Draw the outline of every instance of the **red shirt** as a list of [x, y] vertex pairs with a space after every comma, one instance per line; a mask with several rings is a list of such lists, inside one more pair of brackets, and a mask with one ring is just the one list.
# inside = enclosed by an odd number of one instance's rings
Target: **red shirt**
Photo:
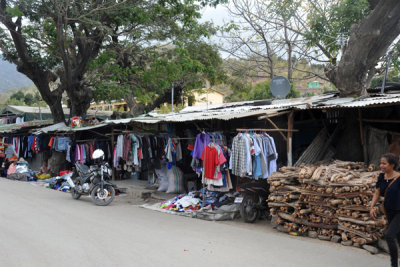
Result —
[[[214, 177], [216, 166], [219, 165], [219, 161], [218, 152], [216, 148], [214, 147], [206, 146], [202, 154], [202, 160], [203, 160], [205, 168], [204, 173], [205, 171], [205, 178], [210, 179], [215, 179]], [[204, 158], [205, 158], [205, 162], [204, 162]]]

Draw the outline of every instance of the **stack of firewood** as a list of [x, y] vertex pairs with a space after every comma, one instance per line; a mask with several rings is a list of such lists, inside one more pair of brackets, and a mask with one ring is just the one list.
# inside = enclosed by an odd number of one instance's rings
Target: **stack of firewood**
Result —
[[[298, 175], [296, 180], [293, 173], [282, 171], [272, 176], [273, 178], [270, 182], [272, 188], [269, 203], [271, 213], [279, 216], [276, 222], [282, 225], [288, 231], [303, 233], [314, 231], [328, 239], [335, 235], [339, 235], [343, 241], [351, 240], [361, 245], [374, 242], [382, 236], [385, 222], [382, 216], [376, 220], [372, 220], [369, 215], [369, 208], [378, 174], [371, 169], [364, 168], [363, 163], [336, 161], [329, 165], [309, 166], [301, 166], [300, 170], [296, 169]], [[275, 196], [287, 195], [287, 190], [280, 191], [281, 187], [274, 186], [275, 181], [290, 181], [292, 196], [296, 192], [294, 201], [284, 203], [277, 201], [282, 199]]]
[[[278, 212], [283, 216], [285, 214], [292, 214], [296, 210], [299, 205], [299, 199], [301, 194], [299, 188], [298, 175], [299, 177], [300, 168], [296, 167], [282, 167], [279, 171], [269, 176], [268, 181], [270, 185], [270, 194], [268, 200], [269, 205], [270, 209], [270, 213], [274, 215]], [[289, 230], [296, 230], [297, 225], [291, 221], [285, 220], [281, 218], [278, 218], [278, 224], [282, 224], [286, 228]]]

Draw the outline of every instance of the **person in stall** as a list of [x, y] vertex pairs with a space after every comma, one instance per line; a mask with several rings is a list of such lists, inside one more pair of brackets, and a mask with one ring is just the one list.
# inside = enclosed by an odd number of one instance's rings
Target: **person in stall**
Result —
[[37, 178], [42, 180], [51, 178], [50, 170], [50, 166], [49, 166], [47, 161], [43, 161], [42, 167], [41, 168], [39, 172], [36, 176]]
[[7, 179], [23, 181], [27, 181], [28, 180], [26, 175], [21, 173], [18, 173], [16, 168], [17, 160], [18, 162], [18, 157], [14, 155], [10, 159], [10, 164], [7, 170]]
[[4, 173], [7, 177], [8, 171], [8, 169], [11, 163], [11, 160], [9, 160], [13, 157], [18, 157], [18, 155], [16, 153], [14, 145], [10, 143], [4, 143], [5, 148], [4, 152], [5, 156], [5, 159], [4, 164], [2, 168], [4, 168]]

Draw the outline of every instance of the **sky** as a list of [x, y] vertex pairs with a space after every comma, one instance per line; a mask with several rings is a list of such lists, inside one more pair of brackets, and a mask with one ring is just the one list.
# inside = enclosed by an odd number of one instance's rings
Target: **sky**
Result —
[[[207, 7], [200, 13], [202, 13], [202, 17], [199, 22], [204, 22], [208, 21], [213, 22], [215, 26], [221, 26], [228, 22], [230, 22], [232, 19], [225, 5], [218, 5], [216, 8], [212, 7]], [[223, 39], [217, 36], [212, 36], [210, 42], [216, 44], [223, 42]], [[229, 54], [225, 52], [221, 51], [220, 52], [221, 57], [225, 59], [229, 57]]]
[[208, 21], [212, 21], [215, 25], [219, 25], [219, 26], [224, 24], [224, 21], [227, 22], [230, 20], [230, 17], [225, 5], [218, 5], [216, 8], [212, 7], [207, 7], [203, 10], [202, 14], [203, 16], [201, 20], [199, 21], [203, 22]]

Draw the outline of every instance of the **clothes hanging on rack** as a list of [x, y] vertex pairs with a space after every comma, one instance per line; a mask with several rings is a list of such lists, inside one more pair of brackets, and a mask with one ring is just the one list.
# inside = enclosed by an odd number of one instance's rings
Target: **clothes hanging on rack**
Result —
[[241, 177], [251, 177], [254, 179], [267, 178], [272, 173], [277, 171], [277, 163], [276, 163], [278, 156], [273, 138], [267, 134], [241, 133], [234, 137], [232, 144], [232, 152], [230, 160], [229, 167], [234, 175]]
[[113, 166], [129, 172], [138, 171], [146, 171], [161, 167], [161, 160], [164, 154], [165, 146], [167, 142], [164, 137], [159, 137], [152, 134], [146, 135], [131, 133], [126, 133], [128, 134], [118, 136], [117, 143], [114, 148]]
[[202, 183], [206, 185], [209, 191], [227, 192], [232, 188], [232, 184], [229, 172], [229, 167], [227, 163], [228, 155], [228, 151], [227, 147], [213, 142], [210, 142], [204, 149], [202, 155], [203, 164], [204, 168], [202, 179]]
[[165, 147], [165, 154], [166, 156], [168, 169], [171, 169], [174, 164], [175, 166], [177, 162], [181, 160], [182, 160], [182, 150], [180, 141], [176, 137], [175, 139], [169, 138], [168, 139], [167, 144]]

